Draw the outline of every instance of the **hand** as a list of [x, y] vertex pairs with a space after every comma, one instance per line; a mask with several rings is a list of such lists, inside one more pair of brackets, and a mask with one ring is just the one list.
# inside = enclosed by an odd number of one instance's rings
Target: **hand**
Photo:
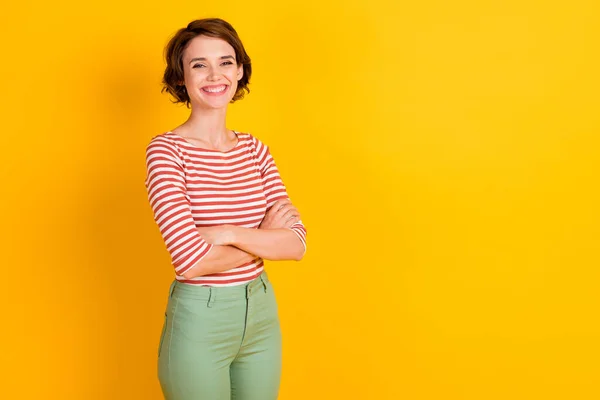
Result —
[[208, 243], [214, 245], [230, 245], [233, 241], [233, 231], [231, 225], [219, 225], [221, 226], [205, 227], [201, 227], [197, 229], [204, 240]]
[[298, 211], [289, 199], [282, 199], [275, 202], [271, 208], [267, 212], [258, 229], [275, 229], [288, 228], [300, 220], [300, 216]]

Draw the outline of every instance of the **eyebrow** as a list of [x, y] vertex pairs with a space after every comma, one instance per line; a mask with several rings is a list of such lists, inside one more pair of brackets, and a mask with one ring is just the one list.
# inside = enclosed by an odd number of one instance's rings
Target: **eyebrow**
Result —
[[[198, 57], [191, 59], [189, 63], [191, 63], [197, 61], [206, 61], [207, 59], [203, 57]], [[230, 59], [235, 60], [235, 58], [234, 57], [230, 55], [228, 55], [220, 57], [221, 60], [226, 59]]]

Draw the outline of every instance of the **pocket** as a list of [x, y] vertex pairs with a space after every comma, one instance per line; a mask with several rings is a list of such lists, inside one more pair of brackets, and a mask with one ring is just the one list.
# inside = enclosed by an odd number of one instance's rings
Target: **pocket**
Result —
[[166, 333], [167, 325], [167, 313], [165, 313], [164, 321], [162, 330], [159, 341], [158, 350], [158, 356], [160, 359], [161, 351], [163, 346], [164, 338]]

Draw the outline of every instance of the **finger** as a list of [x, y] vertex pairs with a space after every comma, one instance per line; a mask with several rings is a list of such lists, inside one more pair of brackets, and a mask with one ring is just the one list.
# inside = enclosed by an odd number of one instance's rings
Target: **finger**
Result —
[[272, 219], [278, 219], [286, 212], [289, 207], [289, 205], [284, 205], [280, 206], [275, 206], [266, 214]]
[[281, 199], [277, 201], [276, 202], [273, 207], [274, 209], [279, 210], [283, 207], [289, 204], [291, 204], [291, 201], [288, 199]]
[[286, 220], [285, 227], [288, 228], [292, 226], [297, 222], [299, 221], [299, 216], [297, 215], [292, 215]]
[[275, 201], [272, 206], [273, 208], [277, 208], [282, 205], [287, 203], [289, 200], [284, 198]]
[[293, 215], [299, 215], [299, 213], [297, 209], [294, 207], [286, 209], [284, 212], [281, 213], [280, 218], [285, 219], [286, 219]]
[[284, 215], [290, 212], [291, 211], [296, 211], [297, 213], [297, 210], [295, 206], [292, 206], [294, 205], [290, 203], [282, 206], [277, 213], [277, 214], [282, 215]]
[[279, 199], [281, 200], [277, 200], [267, 211], [267, 214], [272, 214], [278, 212], [281, 207], [281, 206], [285, 204], [285, 200], [287, 199]]

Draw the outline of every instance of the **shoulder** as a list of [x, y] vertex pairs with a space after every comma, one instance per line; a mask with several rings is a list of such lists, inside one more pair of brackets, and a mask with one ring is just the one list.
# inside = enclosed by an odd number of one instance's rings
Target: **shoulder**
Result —
[[244, 142], [246, 145], [250, 146], [259, 152], [260, 152], [264, 149], [268, 149], [268, 146], [262, 141], [259, 138], [252, 134], [247, 132], [236, 132], [240, 141]]
[[154, 156], [162, 157], [166, 157], [172, 159], [179, 160], [181, 157], [181, 151], [176, 141], [173, 136], [169, 131], [153, 136], [146, 146], [145, 152], [148, 159]]
[[166, 132], [153, 136], [146, 146], [146, 151], [155, 150], [161, 149], [169, 151], [178, 152], [178, 147], [175, 141], [172, 136], [169, 132]]

